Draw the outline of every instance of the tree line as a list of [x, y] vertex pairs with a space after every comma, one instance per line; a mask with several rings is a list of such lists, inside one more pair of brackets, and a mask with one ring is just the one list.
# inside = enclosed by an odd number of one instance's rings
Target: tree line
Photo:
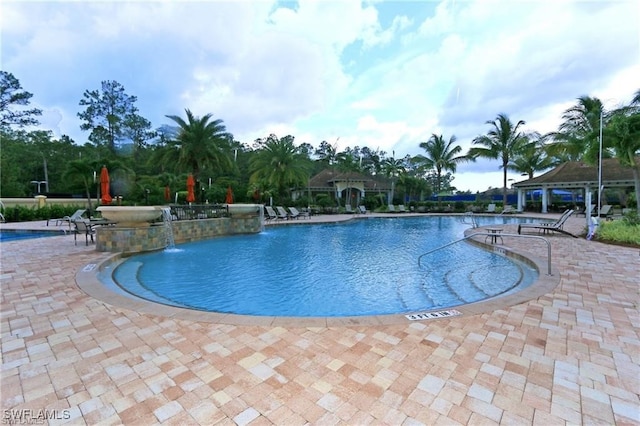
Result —
[[[629, 104], [606, 110], [602, 101], [595, 97], [581, 96], [574, 105], [563, 113], [562, 122], [557, 131], [543, 135], [524, 131], [525, 120], [512, 121], [507, 114], [501, 113], [486, 122], [488, 130], [474, 138], [468, 151], [463, 153], [455, 135], [432, 134], [428, 140], [418, 143], [422, 154], [395, 159], [395, 154], [357, 146], [338, 151], [337, 144], [323, 141], [316, 147], [307, 142], [297, 143], [292, 135], [281, 137], [272, 134], [248, 143], [236, 140], [222, 120], [210, 114], [196, 116], [187, 108], [182, 115], [165, 115], [169, 123], [154, 128], [151, 122], [139, 114], [136, 97], [127, 94], [123, 86], [115, 81], [103, 81], [98, 90], [86, 90], [79, 101], [81, 130], [88, 132], [87, 141], [81, 144], [64, 135], [56, 139], [50, 130], [24, 130], [39, 125], [40, 109], [28, 107], [32, 96], [11, 73], [0, 71], [0, 136], [2, 140], [0, 190], [1, 197], [22, 197], [45, 191], [50, 194], [90, 194], [98, 188], [93, 178], [104, 164], [112, 175], [112, 195], [122, 195], [127, 203], [165, 204], [165, 188], [169, 186], [172, 194], [184, 188], [187, 174], [192, 174], [197, 182], [196, 198], [200, 202], [223, 202], [228, 186], [233, 188], [236, 201], [264, 201], [270, 197], [283, 204], [289, 204], [291, 190], [305, 188], [311, 176], [327, 168], [340, 172], [352, 172], [389, 178], [395, 196], [400, 203], [407, 197], [422, 199], [455, 189], [453, 182], [458, 164], [483, 158], [497, 160], [503, 172], [502, 190], [505, 205], [507, 192], [507, 170], [531, 176], [566, 161], [584, 161], [595, 165], [599, 159], [601, 134], [603, 143], [602, 158], [614, 157], [634, 172], [636, 203], [640, 206], [640, 89]], [[319, 201], [300, 199], [304, 206]]]

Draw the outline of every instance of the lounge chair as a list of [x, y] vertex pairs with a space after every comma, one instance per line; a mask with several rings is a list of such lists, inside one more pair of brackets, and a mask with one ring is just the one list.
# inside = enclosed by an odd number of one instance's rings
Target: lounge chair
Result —
[[576, 217], [579, 216], [583, 216], [587, 217], [587, 215], [591, 217], [595, 208], [595, 204], [591, 204], [589, 209], [587, 212], [586, 207], [580, 210], [575, 212]]
[[266, 220], [274, 220], [278, 219], [278, 215], [273, 208], [274, 207], [269, 206], [265, 206], [265, 210], [267, 214]]
[[94, 244], [94, 238], [95, 230], [89, 221], [81, 219], [79, 220], [73, 221], [74, 227], [75, 225], [74, 232], [74, 245], [77, 245], [77, 235], [85, 235], [85, 240], [87, 247], [89, 243], [89, 237]]
[[404, 205], [400, 204], [402, 205], [398, 205], [398, 207], [397, 212], [400, 213], [406, 213], [407, 211]]
[[276, 206], [277, 215], [277, 219], [281, 219], [285, 220], [289, 218], [289, 215], [285, 209], [281, 206]]
[[611, 213], [612, 205], [602, 205], [599, 212], [599, 217], [601, 218], [610, 219], [612, 216], [612, 211]]
[[360, 205], [358, 208], [360, 213], [362, 214], [366, 214], [367, 212], [366, 207], [364, 205]]
[[510, 205], [506, 205], [500, 214], [513, 214], [518, 212], [517, 210]]
[[544, 223], [530, 224], [526, 223], [518, 225], [518, 234], [521, 234], [522, 229], [537, 229], [543, 232], [557, 232], [565, 234], [573, 237], [578, 238], [577, 236], [569, 232], [562, 229], [563, 226], [566, 221], [574, 212], [573, 210], [566, 210], [562, 215], [556, 222], [550, 223]]
[[492, 203], [488, 205], [486, 210], [484, 211], [487, 213], [495, 213], [496, 211], [496, 204]]
[[292, 218], [298, 219], [303, 218], [309, 218], [309, 216], [308, 212], [301, 212], [295, 207], [289, 207], [289, 217]]
[[394, 205], [390, 204], [388, 206], [388, 212], [391, 213], [395, 213], [396, 211]]
[[86, 209], [79, 209], [70, 216], [65, 216], [62, 218], [52, 219], [48, 219], [46, 225], [47, 226], [49, 226], [49, 221], [55, 221], [55, 225], [57, 226], [61, 224], [62, 223], [66, 222], [68, 223], [70, 228], [71, 228], [71, 224], [74, 222], [82, 219], [82, 217], [86, 211]]
[[357, 212], [355, 211], [354, 211], [351, 205], [352, 204], [345, 204], [345, 213], [348, 214], [354, 214]]

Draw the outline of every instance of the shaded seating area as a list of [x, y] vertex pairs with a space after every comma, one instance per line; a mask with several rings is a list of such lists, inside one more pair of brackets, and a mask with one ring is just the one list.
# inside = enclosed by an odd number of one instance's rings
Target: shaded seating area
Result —
[[563, 227], [568, 218], [575, 212], [571, 209], [565, 211], [562, 215], [557, 221], [550, 223], [534, 223], [530, 224], [528, 223], [518, 224], [518, 234], [521, 234], [522, 229], [536, 229], [540, 232], [556, 232], [565, 234], [573, 237], [578, 238], [577, 236], [569, 232], [564, 230]]

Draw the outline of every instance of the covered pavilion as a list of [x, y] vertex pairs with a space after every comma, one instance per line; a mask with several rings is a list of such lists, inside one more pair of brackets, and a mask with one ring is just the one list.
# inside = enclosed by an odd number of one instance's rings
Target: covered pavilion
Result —
[[[597, 166], [581, 162], [566, 162], [537, 177], [513, 184], [513, 187], [517, 189], [517, 211], [522, 211], [526, 201], [526, 191], [541, 190], [542, 213], [548, 213], [550, 194], [553, 189], [582, 190], [586, 207], [596, 203], [592, 201], [595, 193], [596, 201], [599, 178], [599, 170]], [[634, 179], [632, 169], [621, 165], [618, 159], [614, 158], [602, 159], [601, 176], [602, 189], [616, 187], [634, 187]], [[587, 225], [590, 219], [587, 214]]]

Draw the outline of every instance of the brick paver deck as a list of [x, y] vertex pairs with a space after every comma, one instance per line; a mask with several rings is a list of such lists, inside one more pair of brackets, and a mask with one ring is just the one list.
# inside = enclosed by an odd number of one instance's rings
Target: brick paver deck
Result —
[[[76, 272], [84, 265], [107, 257], [69, 236], [1, 243], [1, 334], [3, 423], [18, 415], [33, 421], [37, 416], [56, 415], [51, 424], [301, 424], [499, 424], [640, 424], [640, 318], [638, 311], [640, 273], [640, 250], [603, 244], [561, 235], [549, 235], [561, 280], [556, 289], [532, 301], [482, 314], [381, 326], [298, 327], [291, 324], [276, 326], [242, 326], [172, 318], [113, 306], [86, 295], [75, 283]], [[544, 257], [544, 246], [505, 237], [505, 244]], [[567, 225], [573, 232], [581, 232], [585, 221], [571, 217]]]

